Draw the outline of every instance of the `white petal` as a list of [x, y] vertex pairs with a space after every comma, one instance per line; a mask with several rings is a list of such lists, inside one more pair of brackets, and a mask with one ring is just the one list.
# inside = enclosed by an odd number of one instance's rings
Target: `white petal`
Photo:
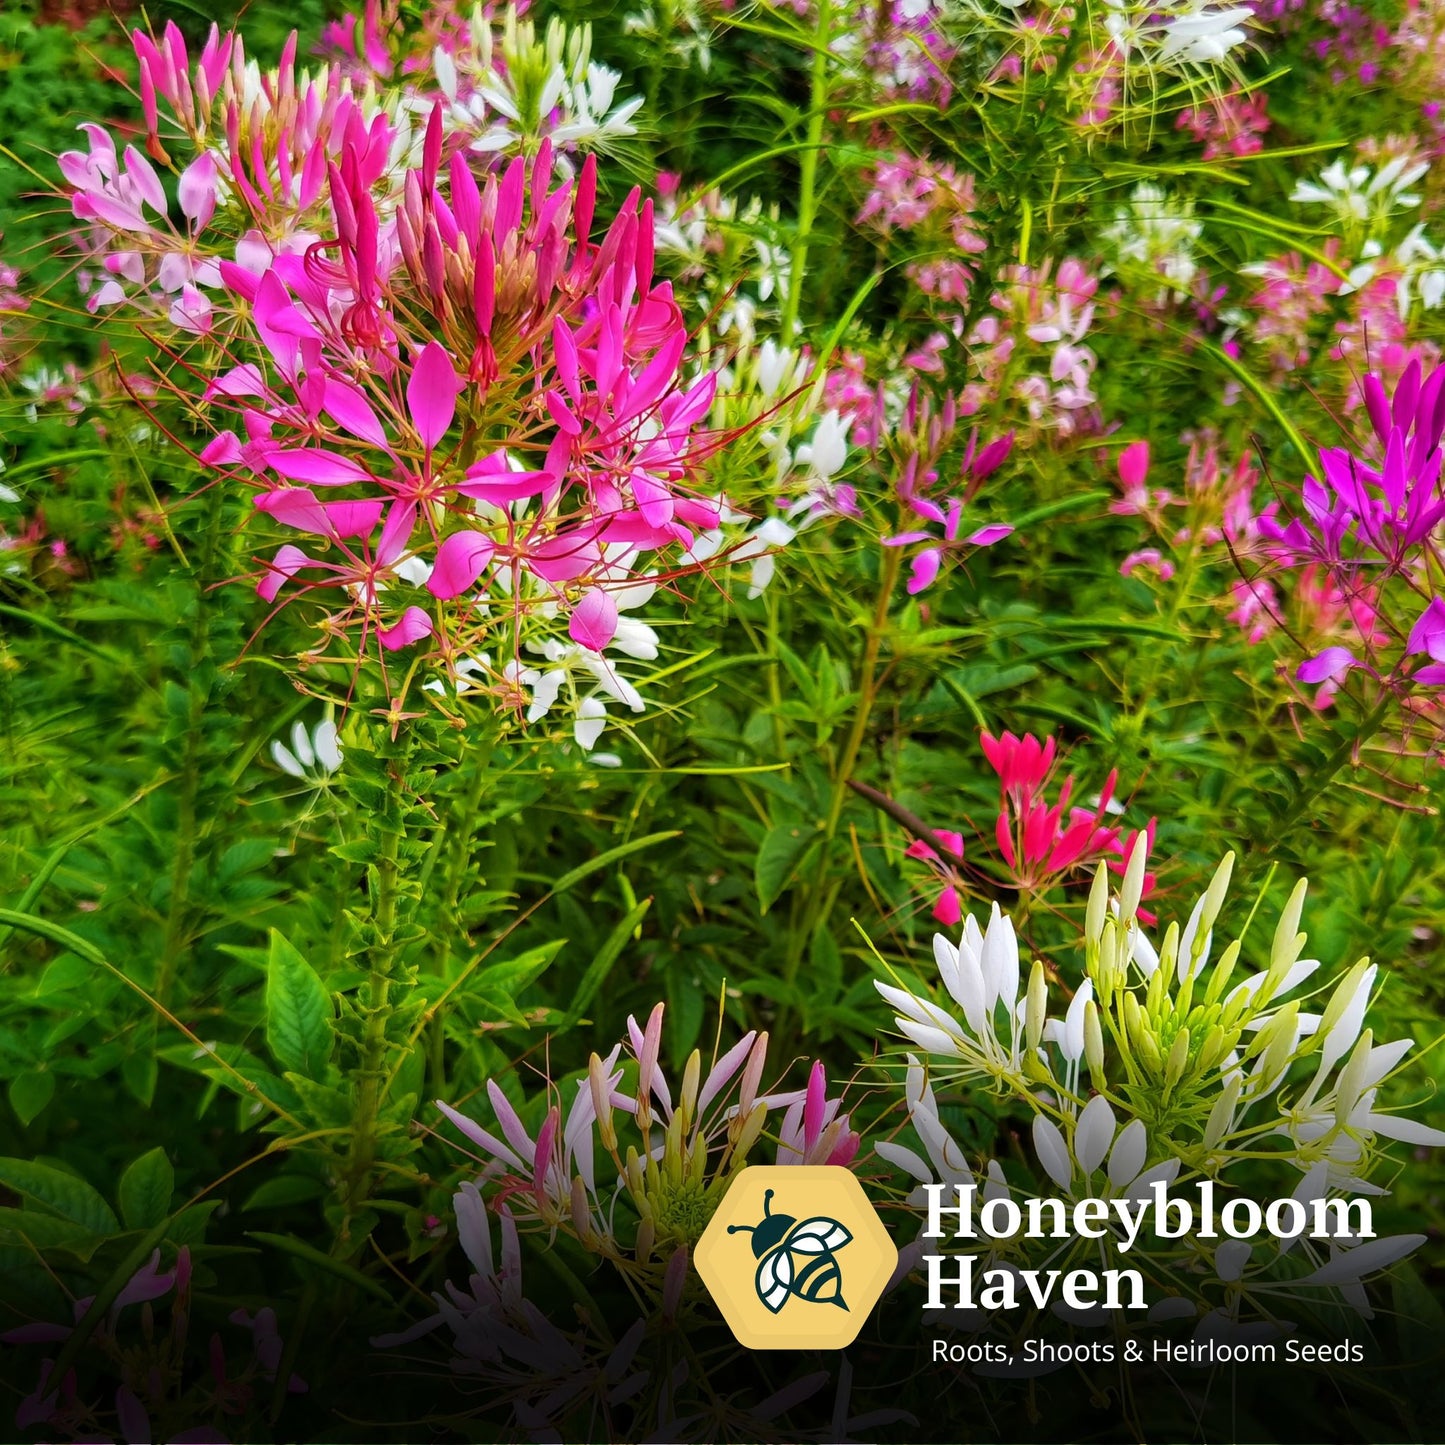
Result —
[[1121, 1130], [1110, 1154], [1108, 1168], [1109, 1182], [1116, 1188], [1123, 1188], [1135, 1179], [1143, 1167], [1147, 1153], [1147, 1132], [1142, 1120], [1135, 1119]]
[[325, 719], [316, 727], [313, 737], [316, 756], [320, 764], [328, 773], [336, 771], [341, 766], [342, 754], [337, 741], [337, 730], [333, 721]]
[[278, 767], [290, 776], [300, 779], [305, 778], [305, 771], [291, 752], [279, 741], [272, 741], [271, 746], [271, 754]]
[[1089, 1101], [1079, 1117], [1074, 1134], [1074, 1149], [1081, 1171], [1086, 1174], [1091, 1173], [1101, 1165], [1113, 1141], [1116, 1129], [1115, 1114], [1104, 1095], [1097, 1095]]
[[1033, 1141], [1042, 1166], [1056, 1185], [1067, 1191], [1072, 1177], [1072, 1169], [1067, 1146], [1062, 1133], [1054, 1123], [1043, 1115], [1036, 1115], [1033, 1126]]
[[1420, 1234], [1389, 1236], [1367, 1242], [1349, 1250], [1339, 1252], [1324, 1265], [1298, 1282], [1299, 1285], [1333, 1285], [1353, 1283], [1404, 1258], [1426, 1242], [1427, 1236]]
[[315, 756], [310, 737], [304, 724], [298, 721], [293, 727], [291, 735], [292, 749], [297, 759], [303, 768], [309, 768], [315, 763]]

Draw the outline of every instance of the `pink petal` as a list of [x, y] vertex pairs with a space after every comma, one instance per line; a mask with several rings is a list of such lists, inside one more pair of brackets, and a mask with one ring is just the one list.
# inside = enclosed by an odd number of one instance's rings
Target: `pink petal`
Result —
[[237, 437], [231, 431], [223, 431], [215, 436], [199, 454], [200, 461], [206, 466], [221, 466], [234, 465], [242, 460], [242, 449]]
[[1349, 649], [1342, 646], [1333, 646], [1301, 664], [1297, 672], [1298, 680], [1310, 685], [1326, 681], [1337, 681], [1347, 674], [1350, 669], [1358, 664]]
[[454, 418], [460, 385], [450, 357], [445, 348], [433, 340], [422, 351], [416, 361], [407, 389], [407, 401], [410, 414], [425, 448], [431, 451], [446, 433]]
[[368, 536], [375, 528], [385, 508], [385, 503], [380, 501], [343, 501], [324, 504], [332, 535], [338, 539], [354, 538]]
[[326, 380], [322, 405], [327, 414], [339, 425], [354, 436], [373, 445], [389, 449], [385, 432], [378, 418], [361, 391], [353, 385], [333, 377]]
[[1131, 444], [1124, 449], [1118, 460], [1118, 470], [1120, 478], [1127, 490], [1134, 491], [1143, 485], [1148, 475], [1150, 457], [1148, 442], [1143, 440]]
[[392, 626], [379, 631], [378, 638], [383, 648], [394, 651], [411, 644], [430, 634], [432, 630], [432, 621], [429, 615], [419, 607], [409, 607], [398, 622]]
[[473, 587], [495, 551], [492, 541], [478, 532], [460, 531], [445, 537], [437, 549], [434, 567], [426, 587], [433, 595], [442, 600], [453, 599]]
[[331, 529], [328, 514], [313, 492], [306, 488], [286, 488], [265, 493], [255, 499], [255, 507], [285, 525], [318, 535], [329, 535]]
[[1435, 663], [1445, 663], [1445, 599], [1435, 596], [1413, 626], [1407, 642], [1407, 656], [1426, 652]]
[[968, 545], [983, 547], [990, 546], [1012, 534], [1014, 529], [1011, 525], [1003, 524], [990, 524], [976, 530], [963, 540]]
[[267, 603], [274, 600], [284, 582], [289, 580], [301, 566], [314, 565], [313, 561], [300, 549], [288, 544], [280, 548], [271, 562], [267, 566], [267, 573], [257, 585], [257, 592]]
[[499, 505], [507, 505], [514, 501], [540, 494], [556, 482], [556, 478], [549, 471], [512, 471], [507, 464], [505, 454], [497, 452], [468, 467], [466, 480], [455, 485], [455, 490], [461, 495]]
[[913, 560], [910, 578], [906, 589], [910, 595], [914, 595], [926, 589], [937, 577], [942, 561], [942, 551], [938, 548], [931, 548], [918, 554]]
[[290, 480], [321, 485], [341, 485], [370, 480], [370, 476], [364, 467], [352, 459], [318, 449], [290, 449], [271, 452], [265, 455], [265, 462], [280, 475]]
[[217, 168], [213, 154], [207, 150], [181, 173], [178, 186], [179, 205], [184, 215], [193, 222], [196, 232], [203, 230], [214, 212], [217, 201]]
[[387, 514], [386, 521], [375, 549], [375, 557], [379, 565], [388, 567], [394, 565], [406, 550], [415, 527], [418, 510], [416, 502], [394, 502]]
[[569, 621], [569, 634], [578, 645], [599, 653], [610, 643], [616, 632], [618, 624], [618, 607], [612, 595], [594, 588], [586, 594], [572, 611]]
[[932, 916], [937, 922], [946, 927], [954, 927], [960, 922], [962, 915], [961, 904], [956, 890], [950, 885], [941, 892], [932, 911]]

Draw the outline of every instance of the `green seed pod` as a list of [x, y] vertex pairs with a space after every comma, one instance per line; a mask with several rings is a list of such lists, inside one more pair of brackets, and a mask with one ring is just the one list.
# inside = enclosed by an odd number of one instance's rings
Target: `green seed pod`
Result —
[[1097, 1091], [1103, 1092], [1106, 1086], [1104, 1041], [1099, 1012], [1094, 1000], [1090, 999], [1085, 1005], [1084, 1022], [1085, 1056], [1092, 1084]]
[[1038, 1051], [1047, 1016], [1047, 981], [1042, 960], [1036, 958], [1032, 965], [1028, 987], [1025, 1018], [1027, 1047], [1031, 1051]]
[[1217, 1148], [1232, 1125], [1234, 1112], [1239, 1099], [1242, 1083], [1240, 1075], [1235, 1074], [1230, 1077], [1210, 1113], [1202, 1139], [1205, 1147], [1211, 1150]]
[[1171, 1048], [1165, 1066], [1165, 1085], [1172, 1088], [1183, 1077], [1188, 1061], [1191, 1040], [1189, 1030], [1183, 1027], [1177, 1035]]
[[1085, 929], [1086, 946], [1097, 947], [1108, 915], [1109, 883], [1107, 865], [1100, 863], [1095, 873], [1086, 908]]
[[1234, 940], [1226, 947], [1210, 973], [1205, 995], [1206, 1004], [1214, 1004], [1222, 1000], [1240, 954], [1242, 942]]
[[1338, 1126], [1345, 1126], [1359, 1101], [1362, 1092], [1371, 1054], [1373, 1031], [1367, 1028], [1362, 1032], [1337, 1080], [1336, 1089], [1335, 1120]]

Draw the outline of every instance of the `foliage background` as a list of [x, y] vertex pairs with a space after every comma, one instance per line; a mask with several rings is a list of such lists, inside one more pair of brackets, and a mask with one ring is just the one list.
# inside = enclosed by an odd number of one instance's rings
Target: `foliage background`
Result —
[[[1287, 378], [1241, 378], [1217, 344], [1122, 285], [1092, 333], [1098, 410], [1113, 430], [1071, 441], [1040, 434], [1017, 448], [989, 495], [1018, 531], [918, 598], [905, 598], [864, 529], [829, 528], [787, 552], [761, 598], [701, 588], [659, 626], [677, 686], [621, 749], [622, 766], [601, 770], [542, 729], [516, 730], [483, 773], [458, 746], [423, 747], [408, 764], [426, 783], [439, 843], [415, 909], [416, 951], [440, 977], [501, 938], [411, 1061], [418, 1096], [467, 1104], [491, 1078], [531, 1097], [539, 1070], [561, 1080], [664, 999], [668, 1066], [750, 1026], [770, 1029], [775, 1060], [824, 1058], [864, 1133], [894, 1127], [874, 953], [917, 971], [933, 931], [925, 875], [903, 856], [909, 834], [846, 785], [856, 778], [935, 827], [964, 829], [969, 859], [988, 857], [997, 785], [977, 745], [980, 728], [1058, 734], [1085, 798], [1116, 768], [1131, 828], [1157, 817], [1158, 909], [1189, 899], [1226, 848], [1239, 854], [1235, 908], [1274, 917], [1296, 874], [1311, 877], [1311, 952], [1344, 963], [1366, 953], [1393, 968], [1380, 1034], [1418, 1038], [1420, 1059], [1399, 1089], [1425, 1121], [1445, 1126], [1438, 1095], [1442, 876], [1438, 762], [1424, 745], [1351, 764], [1369, 709], [1344, 695], [1330, 716], [1312, 716], [1289, 680], [1298, 655], [1279, 634], [1256, 646], [1224, 614], [1233, 563], [1215, 553], [1165, 585], [1117, 573], [1139, 527], [1111, 511], [1119, 446], [1148, 437], [1156, 477], [1181, 473], [1190, 427], [1215, 426], [1223, 454], [1252, 456], [1280, 495], [1307, 467], [1290, 436], [1333, 445], [1357, 423], [1344, 412], [1346, 365], [1324, 356]], [[132, 121], [127, 48], [114, 16], [81, 17], [10, 3], [0, 19], [0, 235], [41, 301], [26, 317], [52, 396], [12, 395], [0, 416], [3, 480], [43, 512], [43, 537], [65, 540], [65, 561], [38, 548], [0, 584], [0, 902], [50, 923], [50, 934], [0, 928], [1, 1156], [43, 1161], [90, 1184], [137, 1230], [123, 1190], [137, 1159], [163, 1150], [178, 1202], [204, 1192], [206, 1289], [231, 1307], [274, 1304], [332, 1389], [289, 1404], [274, 1438], [339, 1439], [384, 1419], [394, 1382], [358, 1358], [347, 1312], [385, 1313], [365, 1291], [318, 1303], [315, 1269], [275, 1240], [314, 1238], [326, 1171], [301, 1150], [267, 1154], [261, 1118], [119, 975], [161, 998], [199, 1038], [261, 1057], [268, 930], [276, 929], [341, 993], [359, 983], [350, 924], [363, 892], [363, 866], [337, 866], [328, 843], [363, 838], [380, 776], [359, 740], [329, 787], [303, 788], [268, 764], [268, 745], [316, 708], [250, 639], [258, 619], [250, 588], [233, 586], [242, 503], [197, 485], [187, 459], [129, 411], [117, 357], [76, 298], [55, 241], [68, 217], [43, 191], [79, 117]], [[946, 114], [837, 126], [820, 165], [817, 218], [799, 310], [817, 345], [856, 297], [847, 344], [880, 359], [928, 330], [928, 306], [903, 275], [929, 242], [884, 243], [854, 222], [877, 150], [908, 126], [977, 177], [979, 228], [991, 237], [973, 305], [1010, 257], [1095, 255], [1104, 223], [1144, 174], [1167, 178], [1205, 220], [1199, 263], [1225, 278], [1307, 232], [1289, 193], [1315, 159], [1413, 123], [1409, 102], [1391, 83], [1321, 87], [1308, 19], [1245, 68], [1268, 85], [1272, 128], [1265, 154], [1206, 163], [1171, 114], [1083, 148], [1047, 108], [984, 126], [966, 54]], [[810, 124], [807, 57], [769, 31], [721, 24], [705, 76], [645, 50], [610, 7], [561, 3], [548, 12], [594, 23], [596, 51], [648, 95], [646, 128], [617, 158], [612, 195], [663, 170], [762, 199], [760, 231], [794, 224], [800, 159], [778, 147]], [[368, 1279], [444, 1274], [451, 1191], [465, 1164], [423, 1103], [415, 1187], [385, 1200]], [[1417, 1275], [1432, 1292], [1443, 1280], [1441, 1167], [1424, 1150], [1402, 1167], [1378, 1213], [1386, 1226], [1430, 1231]], [[1023, 937], [1042, 957], [1066, 956], [1083, 904], [1077, 888], [1029, 900], [983, 863], [969, 877], [978, 897], [1023, 907]], [[1430, 1438], [1423, 1375], [1349, 1406], [1360, 1438]], [[4, 1303], [24, 1317], [64, 1308], [52, 1270], [0, 1223]], [[1237, 1438], [1338, 1437], [1334, 1401], [1292, 1398], [1236, 1419]], [[291, 26], [315, 36], [324, 7], [259, 0], [242, 17], [252, 52], [274, 57]], [[959, 1139], [980, 1152], [1022, 1150], [1009, 1118], [981, 1095], [946, 1111]], [[1071, 1414], [1058, 1400], [1005, 1418], [1045, 1439]], [[859, 492], [883, 496], [892, 465], [885, 450], [855, 459]], [[81, 1259], [96, 1281], [110, 1277], [135, 1241], [124, 1235]], [[196, 38], [227, 6], [156, 6]], [[891, 1367], [876, 1340], [856, 1368], [861, 1389], [878, 1395]], [[904, 1401], [924, 1416], [935, 1382], [924, 1374], [904, 1384]], [[557, 881], [613, 849], [616, 860], [553, 896]], [[1322, 335], [1350, 304], [1339, 298], [1315, 324]], [[346, 1427], [327, 1413], [332, 1397], [355, 1411]], [[1369, 12], [1384, 27], [1402, 14], [1383, 2]]]

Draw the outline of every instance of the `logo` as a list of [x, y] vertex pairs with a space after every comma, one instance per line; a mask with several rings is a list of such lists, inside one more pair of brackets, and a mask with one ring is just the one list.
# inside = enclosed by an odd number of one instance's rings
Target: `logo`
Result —
[[740, 1172], [699, 1241], [694, 1256], [699, 1274], [739, 1342], [751, 1349], [836, 1349], [852, 1344], [896, 1267], [898, 1251], [852, 1172], [836, 1166], [752, 1166]]

